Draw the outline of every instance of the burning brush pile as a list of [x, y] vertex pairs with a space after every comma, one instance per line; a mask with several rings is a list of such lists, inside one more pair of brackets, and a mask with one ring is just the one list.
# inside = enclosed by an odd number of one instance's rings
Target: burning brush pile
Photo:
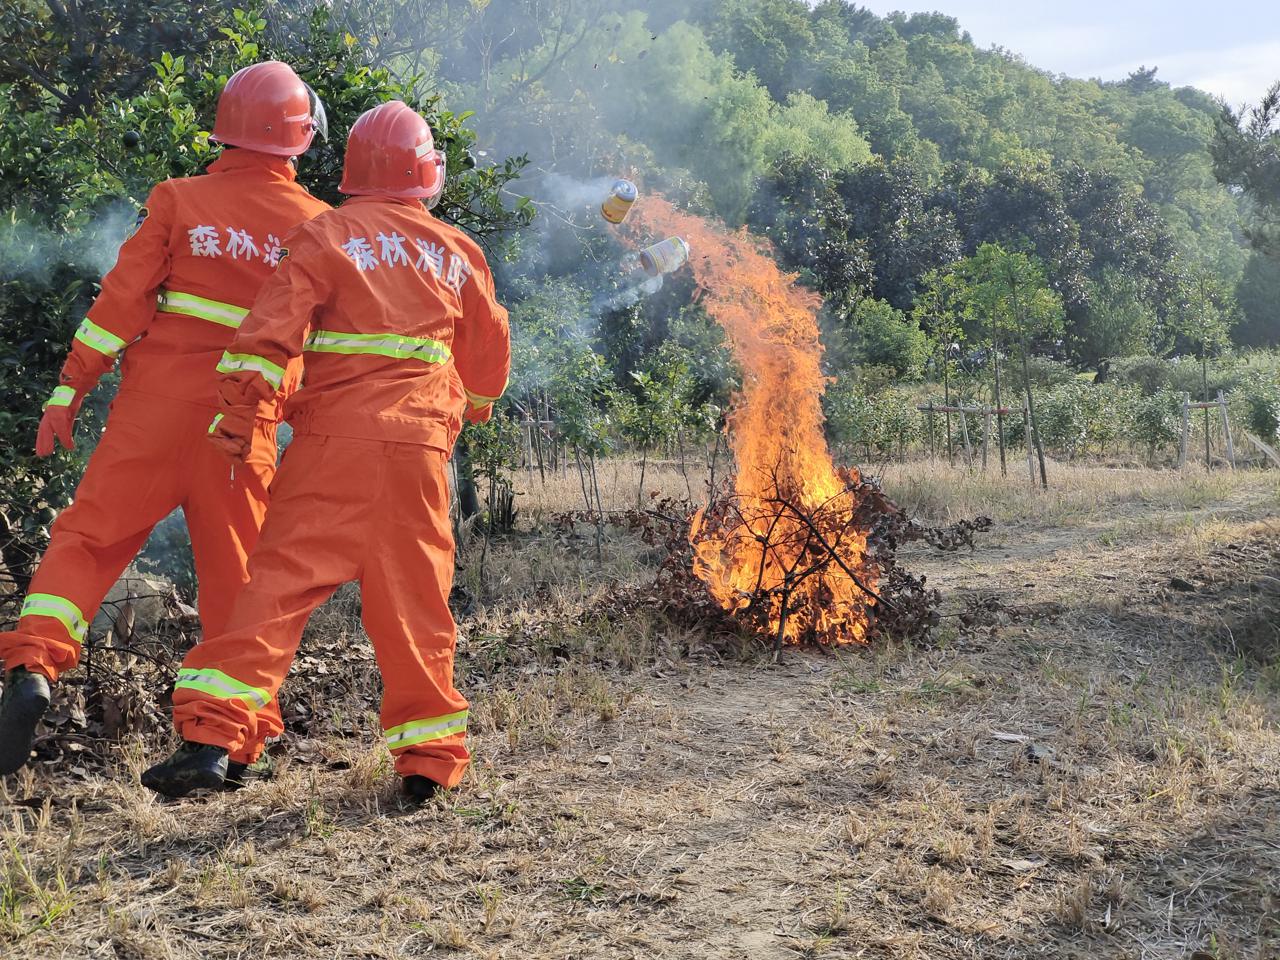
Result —
[[837, 469], [825, 439], [820, 401], [824, 388], [817, 314], [821, 298], [796, 285], [795, 276], [781, 272], [764, 243], [744, 231], [733, 232], [678, 209], [661, 197], [650, 197], [638, 204], [630, 220], [636, 233], [683, 236], [692, 252], [691, 265], [706, 311], [721, 325], [742, 371], [743, 382], [727, 427], [736, 467], [731, 490], [694, 515], [687, 533], [688, 548], [675, 551], [666, 571], [665, 599], [693, 613], [699, 589], [735, 622], [771, 639], [775, 646], [810, 642], [830, 646], [868, 642], [874, 631], [920, 637], [937, 619], [938, 596], [919, 580], [895, 567], [896, 546], [907, 539], [927, 539], [946, 549], [966, 540], [984, 521], [949, 530], [929, 530], [910, 521], [877, 487], [853, 469]]

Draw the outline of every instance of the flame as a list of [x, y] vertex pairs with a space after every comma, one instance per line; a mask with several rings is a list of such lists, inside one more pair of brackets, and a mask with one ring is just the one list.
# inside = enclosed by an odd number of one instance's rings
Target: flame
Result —
[[733, 497], [695, 515], [689, 534], [694, 550], [694, 570], [726, 611], [756, 610], [777, 640], [792, 644], [808, 639], [827, 644], [866, 642], [877, 577], [876, 567], [867, 555], [867, 533], [855, 525], [857, 471], [837, 471], [825, 438], [820, 400], [826, 381], [819, 368], [822, 351], [817, 318], [821, 297], [796, 285], [796, 276], [780, 271], [766, 243], [742, 230], [734, 232], [672, 206], [664, 197], [650, 195], [635, 206], [629, 226], [634, 235], [685, 237], [692, 250], [690, 262], [704, 308], [721, 325], [742, 371], [743, 382], [728, 419], [728, 435], [736, 466]]

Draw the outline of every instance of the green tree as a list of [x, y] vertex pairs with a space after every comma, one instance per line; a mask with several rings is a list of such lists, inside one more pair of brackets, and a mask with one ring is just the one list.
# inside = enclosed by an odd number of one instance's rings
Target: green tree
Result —
[[1101, 279], [1087, 282], [1087, 305], [1084, 312], [1084, 322], [1077, 324], [1072, 333], [1071, 352], [1075, 358], [1100, 372], [1105, 371], [1111, 359], [1141, 354], [1150, 347], [1156, 322], [1154, 312], [1143, 299], [1141, 283], [1116, 268], [1109, 266], [1103, 269]]
[[641, 468], [637, 491], [637, 510], [643, 506], [644, 485], [649, 454], [653, 448], [677, 435], [683, 421], [683, 411], [693, 406], [696, 386], [687, 357], [678, 345], [669, 342], [663, 344], [642, 369], [631, 371], [632, 391], [619, 396], [617, 404], [620, 424], [624, 437], [642, 449]]
[[1243, 192], [1252, 203], [1248, 234], [1253, 243], [1273, 256], [1280, 257], [1280, 80], [1266, 92], [1258, 105], [1236, 111], [1224, 103], [1217, 119], [1216, 134], [1211, 148], [1215, 174], [1222, 183]]
[[865, 365], [881, 366], [890, 368], [898, 381], [915, 381], [921, 378], [930, 353], [928, 336], [921, 330], [918, 318], [913, 314], [903, 314], [884, 301], [867, 299], [859, 304], [852, 317], [855, 340], [854, 354], [858, 362]]
[[[1169, 329], [1175, 340], [1175, 349], [1184, 350], [1199, 358], [1201, 370], [1201, 399], [1206, 403], [1210, 401], [1208, 372], [1209, 358], [1218, 354], [1230, 343], [1229, 332], [1236, 319], [1236, 310], [1233, 298], [1209, 277], [1201, 275], [1184, 281], [1177, 315]], [[1206, 408], [1204, 412], [1204, 438], [1206, 465], [1210, 460], [1210, 411]]]
[[[1037, 259], [1023, 252], [1009, 251], [996, 244], [984, 244], [963, 267], [969, 282], [971, 308], [989, 327], [993, 352], [998, 356], [1002, 339], [1007, 336], [1018, 345], [1025, 386], [1024, 391], [1033, 439], [1038, 459], [1041, 484], [1047, 488], [1047, 471], [1029, 370], [1029, 358], [1033, 347], [1050, 344], [1061, 335], [1065, 313], [1061, 297], [1049, 285], [1044, 265]], [[1001, 402], [996, 379], [997, 405]]]
[[[928, 333], [935, 346], [934, 377], [942, 380], [944, 405], [951, 407], [951, 386], [956, 360], [964, 341], [963, 323], [971, 296], [964, 273], [952, 265], [928, 271], [923, 278], [923, 288], [917, 299], [913, 314], [919, 327]], [[951, 412], [944, 414], [949, 461], [954, 463], [954, 446], [952, 442]]]

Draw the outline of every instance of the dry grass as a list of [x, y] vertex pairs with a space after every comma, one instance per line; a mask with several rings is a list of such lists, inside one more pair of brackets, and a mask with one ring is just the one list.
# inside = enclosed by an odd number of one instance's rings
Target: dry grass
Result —
[[[1280, 646], [1270, 648], [1280, 604], [1280, 506], [1273, 474], [1151, 473], [1056, 466], [1051, 493], [919, 463], [886, 470], [885, 487], [910, 508], [936, 521], [987, 512], [1000, 526], [974, 553], [939, 557], [917, 549], [909, 561], [946, 592], [948, 616], [933, 646], [791, 654], [778, 666], [693, 656], [655, 610], [623, 624], [593, 613], [612, 588], [651, 575], [654, 554], [626, 532], [609, 530], [598, 560], [590, 533], [547, 530], [549, 515], [578, 507], [577, 475], [524, 493], [520, 534], [465, 553], [462, 579], [482, 602], [464, 623], [459, 675], [474, 704], [474, 765], [462, 790], [420, 811], [401, 805], [371, 716], [350, 706], [370, 689], [368, 651], [352, 628], [349, 597], [311, 626], [309, 646], [337, 677], [304, 671], [285, 696], [339, 717], [326, 734], [287, 743], [290, 759], [277, 781], [202, 801], [160, 804], [135, 784], [152, 744], [124, 744], [109, 775], [35, 768], [5, 783], [0, 861], [0, 954], [7, 957], [717, 958], [1189, 958], [1260, 960], [1280, 956]], [[606, 508], [634, 506], [636, 471], [601, 471]], [[967, 597], [994, 596], [988, 617], [960, 625]], [[680, 472], [659, 466], [652, 487], [682, 493]]]

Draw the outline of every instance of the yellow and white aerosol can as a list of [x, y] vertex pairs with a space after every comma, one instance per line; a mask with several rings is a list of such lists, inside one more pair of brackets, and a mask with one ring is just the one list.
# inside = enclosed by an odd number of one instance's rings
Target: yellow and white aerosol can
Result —
[[634, 183], [626, 179], [618, 179], [613, 183], [608, 196], [601, 205], [601, 214], [605, 220], [613, 224], [620, 224], [625, 220], [637, 198], [638, 192]]
[[645, 272], [653, 276], [671, 273], [683, 266], [689, 260], [690, 250], [688, 243], [679, 236], [665, 239], [642, 250], [639, 255], [640, 263]]

